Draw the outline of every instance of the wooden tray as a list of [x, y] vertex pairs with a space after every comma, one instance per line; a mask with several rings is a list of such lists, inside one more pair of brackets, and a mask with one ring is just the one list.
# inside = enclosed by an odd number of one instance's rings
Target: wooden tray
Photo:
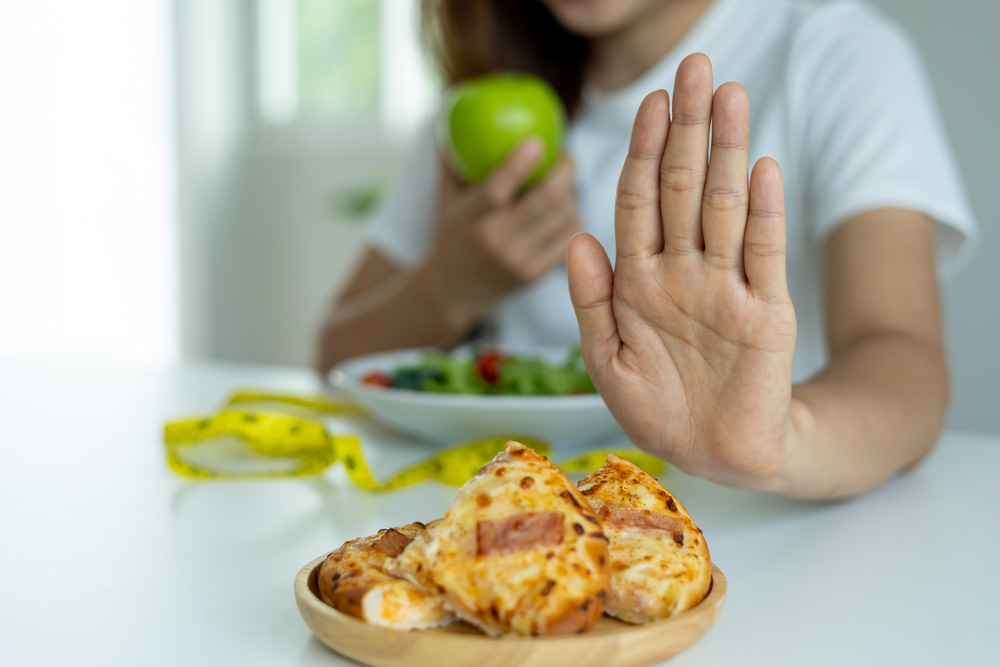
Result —
[[588, 633], [556, 637], [489, 637], [463, 622], [426, 630], [400, 631], [371, 625], [336, 610], [319, 600], [316, 573], [325, 556], [321, 556], [302, 568], [296, 577], [294, 587], [299, 609], [304, 619], [319, 640], [338, 653], [374, 667], [464, 667], [471, 665], [486, 667], [551, 667], [562, 664], [578, 667], [645, 667], [671, 658], [696, 642], [714, 625], [723, 607], [727, 586], [725, 575], [713, 564], [712, 585], [706, 598], [695, 607], [669, 619], [642, 625], [630, 625], [604, 615]]

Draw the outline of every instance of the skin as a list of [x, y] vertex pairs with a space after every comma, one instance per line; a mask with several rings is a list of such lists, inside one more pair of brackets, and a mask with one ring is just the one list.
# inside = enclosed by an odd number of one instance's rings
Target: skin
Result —
[[613, 91], [628, 85], [644, 72], [652, 67], [694, 26], [711, 4], [713, 0], [541, 0], [560, 24], [571, 32], [589, 39], [592, 53], [587, 72], [588, 83], [606, 91]]
[[[613, 270], [598, 242], [579, 230], [567, 161], [534, 191], [519, 188], [531, 169], [530, 149], [522, 147], [479, 188], [463, 187], [444, 169], [439, 197], [439, 231], [427, 262], [405, 272], [371, 249], [322, 328], [318, 366], [322, 372], [344, 357], [383, 349], [457, 343], [499, 297], [557, 267], [569, 237], [568, 270], [587, 370], [626, 433], [637, 445], [688, 472], [728, 485], [817, 499], [841, 498], [864, 492], [919, 461], [936, 443], [949, 399], [934, 256], [933, 222], [919, 212], [897, 209], [870, 210], [842, 223], [828, 240], [824, 264], [830, 365], [811, 380], [793, 387], [791, 373], [797, 325], [786, 282], [782, 179], [779, 166], [769, 158], [759, 161], [748, 175], [747, 92], [731, 82], [714, 89], [710, 61], [696, 54], [680, 64], [672, 101], [665, 91], [652, 92], [639, 108], [616, 200], [616, 262]], [[711, 4], [709, 0], [542, 0], [565, 27], [592, 40], [589, 83], [613, 91], [635, 80], [675, 45]], [[530, 241], [521, 235], [542, 219], [546, 230]], [[706, 157], [711, 126], [713, 160]]]

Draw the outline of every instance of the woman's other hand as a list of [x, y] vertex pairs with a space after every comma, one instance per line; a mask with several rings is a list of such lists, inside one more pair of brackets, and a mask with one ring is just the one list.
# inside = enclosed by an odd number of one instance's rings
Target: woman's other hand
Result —
[[403, 270], [372, 248], [368, 251], [349, 285], [325, 319], [318, 336], [316, 366], [323, 374], [342, 359], [374, 351], [419, 346], [449, 346], [461, 341], [500, 297], [519, 287], [531, 283], [565, 261], [566, 246], [580, 228], [573, 188], [573, 164], [564, 156], [541, 183], [525, 191], [524, 184], [540, 156], [539, 140], [530, 140], [519, 146], [482, 184], [466, 186], [443, 166], [438, 205], [439, 220], [432, 248], [426, 259], [411, 270]]
[[490, 309], [500, 297], [519, 287], [532, 283], [564, 262], [569, 241], [581, 229], [573, 187], [574, 173], [572, 161], [564, 155], [542, 182], [525, 191], [523, 185], [540, 157], [542, 148], [538, 139], [529, 139], [517, 147], [504, 162], [482, 183], [472, 186], [465, 185], [443, 166], [438, 203], [439, 222], [433, 247], [424, 266], [424, 273], [432, 282], [442, 305], [456, 322], [474, 321]]

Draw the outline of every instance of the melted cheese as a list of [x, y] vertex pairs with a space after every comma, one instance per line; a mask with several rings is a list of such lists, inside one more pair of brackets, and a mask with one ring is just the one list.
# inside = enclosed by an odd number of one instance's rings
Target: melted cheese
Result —
[[[448, 606], [461, 618], [480, 627], [489, 634], [515, 633], [524, 635], [557, 634], [588, 629], [599, 616], [608, 585], [609, 567], [607, 541], [588, 504], [557, 467], [521, 444], [509, 443], [508, 448], [462, 488], [442, 520], [433, 524], [405, 550], [391, 567], [427, 590], [442, 593]], [[477, 527], [480, 521], [499, 521], [517, 514], [549, 511], [562, 513], [562, 539], [556, 544], [548, 543], [512, 550], [478, 554]]]

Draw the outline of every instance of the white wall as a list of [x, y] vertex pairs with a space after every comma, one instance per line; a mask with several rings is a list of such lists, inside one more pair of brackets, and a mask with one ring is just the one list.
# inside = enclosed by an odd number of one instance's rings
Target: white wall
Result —
[[240, 198], [239, 187], [243, 172], [248, 138], [247, 105], [249, 74], [245, 65], [246, 24], [242, 0], [173, 0], [176, 37], [177, 105], [178, 130], [177, 137], [180, 225], [178, 235], [180, 249], [181, 335], [185, 357], [219, 358], [225, 346], [219, 346], [219, 329], [232, 318], [223, 305], [236, 296], [226, 293], [223, 278], [227, 273], [231, 258], [232, 243], [224, 228], [232, 219]]

